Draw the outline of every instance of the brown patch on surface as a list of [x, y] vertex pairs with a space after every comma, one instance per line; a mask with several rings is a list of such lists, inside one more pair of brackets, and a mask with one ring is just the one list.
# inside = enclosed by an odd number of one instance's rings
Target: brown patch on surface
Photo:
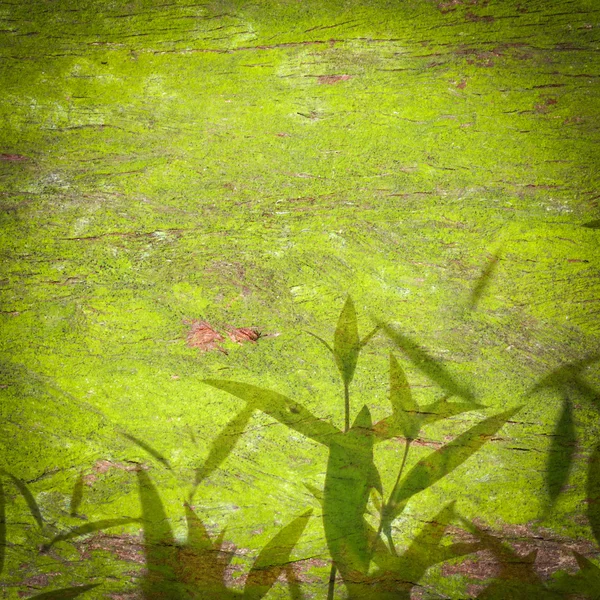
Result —
[[208, 322], [201, 320], [183, 321], [191, 327], [186, 337], [188, 346], [193, 348], [197, 348], [202, 352], [206, 352], [212, 350], [217, 350], [226, 353], [224, 349], [220, 345], [225, 339], [222, 335], [212, 328]]
[[252, 327], [250, 328], [243, 327], [241, 328], [230, 328], [228, 331], [228, 336], [232, 341], [241, 345], [245, 342], [256, 343], [261, 336], [261, 333], [257, 329]]
[[341, 81], [346, 81], [352, 78], [352, 76], [347, 74], [341, 75], [323, 75], [318, 77], [318, 83], [322, 85], [331, 85], [337, 83]]
[[144, 549], [143, 541], [141, 537], [130, 535], [112, 535], [100, 533], [90, 538], [76, 544], [83, 560], [91, 557], [92, 551], [101, 550], [109, 552], [113, 554], [120, 560], [141, 565], [145, 564]]
[[149, 468], [145, 465], [141, 465], [137, 463], [126, 463], [116, 462], [104, 459], [100, 459], [92, 466], [92, 472], [84, 476], [83, 479], [84, 484], [90, 486], [98, 479], [98, 475], [104, 474], [111, 469], [116, 469], [129, 472], [134, 472], [141, 468], [145, 470]]
[[20, 162], [28, 160], [28, 157], [27, 157], [23, 155], [16, 154], [0, 153], [0, 160], [2, 161], [15, 162]]
[[471, 12], [466, 12], [465, 17], [468, 21], [475, 22], [482, 22], [491, 23], [495, 21], [494, 17], [490, 15], [480, 16], [482, 15], [477, 15]]

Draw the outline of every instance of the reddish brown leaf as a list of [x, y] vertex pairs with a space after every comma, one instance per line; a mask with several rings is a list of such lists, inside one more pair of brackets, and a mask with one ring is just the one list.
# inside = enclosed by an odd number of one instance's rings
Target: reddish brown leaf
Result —
[[243, 344], [245, 342], [250, 342], [255, 343], [261, 336], [260, 332], [253, 328], [231, 328], [228, 330], [228, 334], [231, 340], [239, 344]]
[[225, 352], [219, 344], [224, 341], [224, 337], [214, 329], [206, 321], [198, 320], [192, 320], [191, 322], [187, 322], [191, 328], [187, 335], [187, 343], [189, 347], [197, 348], [203, 352], [214, 350]]

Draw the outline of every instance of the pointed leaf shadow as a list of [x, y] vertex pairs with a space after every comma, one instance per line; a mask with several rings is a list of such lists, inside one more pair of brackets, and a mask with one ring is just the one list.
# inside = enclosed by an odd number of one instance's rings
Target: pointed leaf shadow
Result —
[[24, 499], [28, 507], [31, 514], [37, 523], [40, 529], [44, 529], [44, 524], [40, 509], [39, 508], [35, 499], [25, 483], [7, 471], [3, 471], [12, 481]]
[[323, 500], [323, 523], [329, 552], [335, 565], [344, 579], [353, 578], [357, 573], [366, 574], [370, 559], [369, 535], [368, 526], [364, 518], [366, 511], [371, 489], [382, 491], [378, 472], [373, 461], [373, 448], [374, 438], [369, 410], [365, 405], [349, 431], [336, 437], [331, 443], [325, 482]]
[[198, 486], [201, 482], [212, 474], [226, 459], [233, 450], [238, 441], [242, 435], [254, 411], [253, 407], [248, 405], [237, 414], [218, 435], [212, 444], [208, 457], [202, 466], [196, 470], [195, 486]]
[[98, 587], [101, 584], [88, 584], [90, 585], [76, 586], [59, 589], [29, 597], [29, 600], [66, 600], [77, 597], [94, 588]]
[[334, 337], [333, 353], [339, 371], [342, 377], [345, 387], [349, 386], [353, 378], [358, 359], [361, 344], [358, 333], [357, 317], [353, 301], [349, 295], [339, 317]]
[[158, 492], [146, 472], [139, 468], [136, 472], [138, 483], [138, 487], [142, 513], [142, 519], [144, 539], [144, 552], [146, 561], [147, 573], [142, 583], [142, 591], [145, 600], [156, 600], [164, 598], [178, 600], [182, 598], [179, 585], [174, 570], [177, 557], [177, 550], [170, 525]]
[[389, 325], [379, 322], [378, 323], [391, 340], [407, 357], [413, 364], [451, 396], [457, 396], [472, 402], [476, 399], [473, 392], [453, 379], [441, 362], [432, 357], [414, 341], [408, 336], [401, 333]]
[[563, 487], [567, 482], [572, 467], [576, 446], [576, 436], [571, 403], [568, 398], [564, 398], [562, 410], [555, 427], [551, 442], [545, 474], [546, 484], [550, 501], [549, 510], [553, 507]]
[[6, 539], [6, 508], [4, 486], [0, 478], [0, 575], [2, 574], [4, 567], [5, 561]]
[[396, 427], [405, 438], [412, 440], [418, 436], [420, 428], [420, 424], [416, 414], [418, 411], [418, 406], [412, 396], [411, 390], [404, 372], [396, 358], [390, 352], [390, 366], [389, 370], [390, 388], [390, 402], [392, 406], [393, 416]]
[[83, 498], [84, 476], [81, 471], [76, 482], [75, 482], [71, 496], [70, 509], [70, 516], [74, 517], [78, 515], [78, 511]]
[[90, 522], [78, 527], [76, 527], [64, 533], [56, 535], [51, 541], [41, 547], [43, 551], [47, 551], [55, 544], [62, 541], [66, 541], [74, 538], [117, 526], [140, 522], [140, 518], [124, 517], [123, 518], [107, 519]]
[[267, 594], [279, 577], [289, 566], [290, 556], [305, 529], [312, 514], [312, 509], [309, 509], [278, 532], [267, 544], [258, 555], [248, 575], [244, 590], [244, 598], [251, 600], [260, 600]]
[[160, 453], [156, 450], [150, 445], [144, 441], [131, 434], [125, 432], [121, 432], [121, 435], [135, 444], [144, 450], [169, 470], [172, 470], [171, 466], [168, 460]]
[[319, 419], [300, 404], [279, 393], [248, 384], [224, 380], [206, 379], [203, 383], [227, 392], [247, 402], [249, 407], [260, 410], [286, 426], [311, 439], [327, 446], [333, 436], [337, 435], [341, 432], [328, 422]]
[[382, 516], [384, 531], [389, 532], [392, 521], [402, 512], [406, 503], [411, 497], [429, 487], [454, 470], [479, 450], [521, 407], [518, 407], [493, 416], [474, 426], [448, 444], [437, 450], [417, 463], [406, 476], [390, 499]]
[[291, 600], [303, 600], [304, 597], [302, 593], [301, 586], [301, 582], [291, 565], [287, 565], [284, 571], [288, 585]]
[[483, 295], [489, 287], [492, 278], [497, 268], [500, 258], [501, 251], [498, 251], [490, 258], [478, 279], [471, 293], [468, 306], [469, 310], [475, 310], [477, 307]]
[[581, 225], [586, 228], [596, 229], [600, 229], [600, 219], [596, 219], [598, 220], [593, 220], [585, 223], [585, 224]]
[[443, 538], [450, 523], [454, 517], [454, 500], [439, 511], [422, 529], [412, 542], [407, 550], [400, 556], [390, 554], [385, 545], [381, 544], [373, 559], [379, 568], [373, 575], [378, 595], [404, 598], [408, 600], [411, 596], [411, 591], [423, 577], [429, 568], [444, 561], [468, 555], [481, 549], [482, 545], [478, 543], [456, 543], [448, 545], [441, 544]]
[[587, 480], [587, 515], [594, 537], [600, 547], [600, 443], [594, 449], [589, 458]]
[[571, 395], [574, 393], [578, 393], [598, 409], [600, 409], [600, 393], [587, 384], [581, 377], [582, 371], [592, 364], [600, 360], [600, 353], [590, 354], [579, 360], [564, 364], [552, 371], [531, 387], [526, 394], [526, 397], [546, 388], [555, 389], [564, 394]]
[[506, 543], [498, 537], [482, 529], [469, 520], [461, 517], [462, 522], [466, 525], [468, 530], [480, 540], [483, 547], [492, 553], [500, 566], [500, 574], [476, 597], [481, 600], [501, 600], [505, 598], [513, 598], [517, 600], [528, 600], [532, 598], [543, 600], [558, 599], [556, 595], [544, 585], [535, 568], [535, 561], [538, 550], [534, 550], [525, 556], [519, 555]]
[[549, 587], [558, 593], [557, 598], [569, 598], [576, 595], [583, 598], [597, 599], [600, 588], [600, 568], [585, 557], [577, 552], [572, 550], [579, 567], [579, 571], [574, 574], [563, 572], [556, 575], [554, 579], [549, 582]]
[[234, 556], [233, 552], [226, 552], [222, 551], [223, 533], [213, 543], [204, 524], [194, 511], [190, 505], [186, 503], [185, 510], [188, 533], [187, 542], [179, 551], [176, 568], [178, 579], [192, 591], [192, 596], [204, 599], [225, 600], [242, 596], [238, 593], [230, 590], [226, 587], [226, 570]]

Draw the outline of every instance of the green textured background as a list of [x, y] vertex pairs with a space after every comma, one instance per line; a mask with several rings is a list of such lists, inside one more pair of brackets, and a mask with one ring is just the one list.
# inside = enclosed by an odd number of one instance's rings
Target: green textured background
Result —
[[[286, 393], [341, 428], [344, 420], [341, 387], [330, 355], [308, 330], [330, 341], [347, 293], [355, 300], [362, 335], [372, 328], [372, 317], [394, 323], [437, 358], [489, 408], [428, 427], [412, 461], [486, 416], [524, 403], [514, 422], [452, 474], [415, 498], [395, 525], [400, 548], [447, 502], [455, 498], [457, 510], [505, 536], [522, 552], [538, 547], [541, 570], [578, 569], [569, 549], [575, 548], [597, 563], [599, 551], [586, 518], [587, 461], [599, 435], [599, 404], [573, 394], [577, 448], [567, 484], [548, 515], [545, 475], [562, 397], [552, 388], [526, 398], [524, 392], [555, 368], [598, 351], [600, 343], [599, 229], [582, 226], [600, 218], [600, 6], [594, 1], [348, 1], [214, 2], [16, 0], [0, 3], [1, 366], [1, 466], [28, 483], [48, 525], [60, 531], [82, 522], [68, 514], [72, 487], [82, 471], [86, 482], [80, 512], [91, 520], [140, 514], [134, 462], [147, 464], [179, 537], [185, 537], [182, 502], [214, 439], [243, 403], [200, 383], [206, 377], [242, 380]], [[227, 525], [227, 540], [237, 548], [230, 585], [238, 585], [260, 548], [288, 521], [317, 504], [303, 484], [323, 486], [327, 452], [257, 412], [228, 460], [199, 488], [193, 504], [215, 533]], [[62, 543], [51, 553], [38, 553], [41, 537], [22, 497], [6, 482], [8, 547], [0, 594], [4, 599], [78, 583], [103, 583], [85, 597], [134, 598], [140, 564], [120, 560], [107, 548], [117, 536], [135, 542], [139, 527], [116, 528], [79, 546]], [[388, 414], [387, 385], [389, 341], [379, 334], [363, 352], [352, 388], [353, 418], [366, 402], [377, 420]], [[186, 346], [186, 320], [203, 318], [215, 326], [255, 327], [278, 336], [203, 354]], [[294, 552], [308, 597], [325, 597], [329, 560], [320, 519], [314, 517]], [[457, 566], [430, 570], [415, 597], [460, 598], [482, 582]], [[392, 486], [404, 446], [398, 441], [377, 446], [376, 459], [387, 491]], [[426, 404], [443, 392], [409, 362], [404, 362], [416, 398]], [[469, 310], [469, 297], [486, 262], [498, 250], [501, 260], [475, 310]], [[151, 444], [174, 465], [171, 473], [118, 433], [124, 430]], [[600, 373], [597, 363], [582, 371], [581, 379], [598, 390]], [[268, 598], [288, 598], [287, 586], [277, 584]]]

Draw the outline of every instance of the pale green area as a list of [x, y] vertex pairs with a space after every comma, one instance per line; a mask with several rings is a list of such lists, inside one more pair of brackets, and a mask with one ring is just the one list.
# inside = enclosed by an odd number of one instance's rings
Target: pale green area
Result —
[[[2, 427], [0, 465], [28, 483], [46, 521], [61, 530], [82, 523], [69, 515], [71, 490], [81, 470], [88, 474], [97, 460], [144, 462], [161, 494], [177, 536], [185, 535], [182, 502], [216, 435], [244, 404], [200, 383], [206, 377], [244, 381], [282, 392], [343, 427], [343, 395], [331, 355], [307, 330], [331, 342], [338, 314], [348, 293], [356, 303], [361, 336], [373, 327], [372, 317], [392, 322], [422, 345], [489, 408], [426, 427], [425, 440], [446, 441], [487, 416], [524, 403], [514, 423], [448, 477], [414, 498], [394, 529], [401, 549], [448, 500], [464, 515], [500, 530], [506, 524], [541, 525], [567, 538], [594, 541], [584, 514], [587, 458], [598, 437], [599, 414], [586, 399], [573, 397], [578, 448], [567, 486], [543, 524], [544, 470], [562, 398], [550, 389], [525, 399], [523, 394], [550, 370], [599, 350], [599, 230], [581, 226], [598, 218], [600, 118], [600, 7], [594, 2], [499, 1], [482, 6], [459, 3], [446, 13], [433, 2], [173, 2], [12, 1], [0, 3], [0, 153], [24, 155], [28, 160], [0, 160], [2, 261], [1, 287]], [[279, 528], [310, 508], [321, 509], [304, 485], [323, 486], [327, 451], [257, 412], [229, 459], [201, 485], [194, 499], [198, 514], [243, 551], [234, 560], [241, 574]], [[87, 599], [128, 588], [132, 567], [100, 553], [82, 561], [69, 543], [58, 544], [55, 555], [38, 555], [41, 537], [23, 499], [7, 484], [9, 542], [4, 580], [14, 586], [33, 573], [65, 571], [51, 586], [103, 582]], [[91, 520], [140, 514], [134, 473], [112, 468], [85, 487], [80, 512]], [[366, 402], [376, 421], [388, 414], [388, 341], [380, 334], [363, 351], [352, 386], [352, 419]], [[255, 327], [278, 336], [204, 355], [186, 346], [183, 320], [204, 318], [216, 326]], [[386, 490], [392, 487], [404, 446], [398, 441], [377, 445], [375, 458]], [[313, 518], [293, 554], [329, 560], [320, 518]], [[400, 356], [420, 405], [441, 397], [442, 391]], [[439, 568], [422, 580], [432, 597], [458, 597], [464, 580], [438, 577]], [[490, 256], [500, 248], [500, 261], [475, 310], [468, 311], [469, 295]], [[153, 445], [173, 465], [172, 473], [117, 433], [122, 429]], [[324, 561], [306, 591], [323, 598], [329, 569]], [[584, 369], [581, 377], [599, 390], [599, 364]], [[432, 451], [419, 446], [409, 463]], [[6, 587], [2, 597], [15, 599], [17, 587]], [[268, 598], [289, 597], [281, 585]], [[76, 562], [58, 569], [58, 555]], [[350, 75], [331, 84], [318, 77]], [[138, 532], [132, 525], [114, 531]]]

